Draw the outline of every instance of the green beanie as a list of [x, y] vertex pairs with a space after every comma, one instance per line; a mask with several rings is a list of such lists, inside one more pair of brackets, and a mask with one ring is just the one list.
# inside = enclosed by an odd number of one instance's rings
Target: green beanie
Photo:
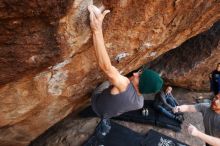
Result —
[[163, 81], [159, 75], [159, 74], [152, 70], [147, 69], [143, 69], [143, 71], [140, 77], [139, 82], [139, 89], [140, 93], [145, 94], [151, 93], [155, 93], [161, 90], [163, 83]]

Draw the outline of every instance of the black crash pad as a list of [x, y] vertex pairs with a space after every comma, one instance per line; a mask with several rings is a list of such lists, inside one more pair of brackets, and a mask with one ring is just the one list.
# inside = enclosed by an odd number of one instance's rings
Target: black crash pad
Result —
[[[164, 115], [153, 109], [153, 100], [145, 100], [144, 103], [144, 108], [147, 108], [149, 112], [149, 115], [147, 116], [143, 116], [142, 113], [142, 109], [133, 111], [127, 112], [117, 117], [112, 118], [112, 119], [119, 120], [128, 121], [132, 122], [139, 123], [149, 124], [161, 127], [170, 129], [174, 131], [180, 131], [181, 129], [181, 124], [175, 120], [169, 118]], [[80, 113], [80, 116], [83, 117], [95, 117], [97, 116], [93, 111], [91, 107], [92, 106], [89, 106]]]
[[[112, 127], [109, 133], [105, 138], [104, 136], [104, 142], [102, 144], [105, 146], [189, 146], [177, 140], [170, 137], [164, 135], [160, 133], [153, 130], [151, 130], [145, 135], [140, 134], [136, 132], [135, 132], [128, 128], [111, 121], [111, 127]], [[84, 144], [83, 146], [97, 146], [101, 144], [100, 143], [96, 141], [96, 136], [94, 133]], [[93, 141], [91, 144], [91, 139], [93, 139]]]

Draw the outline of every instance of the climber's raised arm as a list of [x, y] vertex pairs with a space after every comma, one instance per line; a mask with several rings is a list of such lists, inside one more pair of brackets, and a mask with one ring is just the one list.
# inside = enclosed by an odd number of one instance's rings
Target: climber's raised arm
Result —
[[123, 92], [127, 87], [130, 81], [129, 80], [127, 77], [121, 75], [117, 69], [113, 66], [112, 65], [104, 43], [104, 40], [102, 30], [102, 23], [104, 18], [106, 14], [110, 12], [109, 10], [106, 10], [102, 13], [96, 6], [92, 5], [88, 6], [88, 8], [90, 14], [90, 24], [92, 31], [94, 48], [95, 48], [96, 57], [98, 62], [98, 64], [102, 70], [107, 76], [110, 82], [117, 88], [119, 92]]

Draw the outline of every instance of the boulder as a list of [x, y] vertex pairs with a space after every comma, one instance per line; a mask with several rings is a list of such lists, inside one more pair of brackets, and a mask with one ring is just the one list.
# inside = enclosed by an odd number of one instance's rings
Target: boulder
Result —
[[169, 84], [190, 89], [205, 91], [210, 91], [210, 85], [209, 76], [212, 71], [216, 69], [218, 63], [220, 63], [220, 21], [218, 21], [208, 30], [188, 40], [182, 44], [178, 47], [172, 50], [167, 52], [148, 64], [151, 68], [161, 73], [163, 77]]
[[[28, 143], [71, 112], [75, 112], [88, 101], [90, 94], [97, 84], [106, 79], [98, 68], [95, 57], [90, 28], [89, 23], [87, 6], [94, 3], [96, 6], [111, 10], [111, 13], [106, 16], [103, 26], [103, 30], [106, 47], [113, 65], [117, 67], [122, 74], [126, 74], [131, 71], [153, 60], [162, 54], [178, 46], [188, 39], [210, 28], [220, 17], [220, 5], [219, 1], [211, 1], [205, 0], [201, 1], [189, 0], [186, 2], [182, 0], [172, 0], [154, 1], [144, 0], [140, 1], [134, 0], [121, 0], [117, 1], [113, 0], [73, 0], [25, 0], [21, 1], [15, 0], [0, 0], [0, 53], [0, 117], [0, 144], [4, 146], [21, 146], [28, 145]], [[119, 61], [115, 60], [116, 56], [124, 52], [127, 56]]]

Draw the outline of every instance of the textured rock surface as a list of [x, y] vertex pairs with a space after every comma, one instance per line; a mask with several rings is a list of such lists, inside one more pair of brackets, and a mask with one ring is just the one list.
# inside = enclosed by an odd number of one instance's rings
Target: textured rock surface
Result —
[[[88, 95], [96, 85], [104, 79], [103, 75], [99, 71], [96, 65], [89, 26], [87, 6], [93, 2], [90, 0], [25, 0], [21, 1], [17, 0], [0, 0], [0, 78], [0, 144], [4, 146], [18, 146], [27, 145], [30, 141], [71, 112], [77, 110], [89, 97]], [[207, 29], [220, 18], [220, 5], [219, 1], [210, 0], [190, 0], [186, 2], [182, 0], [173, 0], [153, 1], [145, 0], [141, 1], [131, 0], [104, 0], [102, 1], [94, 0], [94, 3], [99, 6], [104, 6], [111, 10], [104, 22], [104, 34], [107, 49], [114, 65], [125, 74], [154, 59], [161, 54], [179, 45], [189, 38]], [[114, 60], [115, 56], [123, 52], [130, 54], [119, 63]]]
[[202, 90], [209, 90], [210, 85], [209, 82], [209, 75], [212, 70], [216, 69], [217, 63], [220, 63], [220, 21], [213, 25], [211, 29], [196, 36], [185, 42], [180, 46], [166, 53], [152, 62], [150, 63], [150, 67], [157, 71], [162, 73], [164, 78], [171, 84], [191, 89]]
[[[69, 116], [51, 128], [42, 135], [40, 136], [35, 140], [28, 146], [65, 146], [69, 145], [74, 146], [79, 146], [83, 144], [93, 132], [99, 121], [99, 119], [95, 118], [78, 118], [74, 115], [69, 115]], [[166, 129], [145, 124], [139, 124], [130, 122], [118, 121], [117, 122], [137, 132], [142, 134], [146, 134], [148, 130], [153, 129], [164, 134], [179, 140], [188, 144], [191, 146], [203, 146], [204, 144], [200, 139], [193, 137], [189, 135], [186, 129], [187, 125], [190, 123], [197, 127], [199, 130], [204, 131], [204, 125], [203, 127], [202, 117], [201, 113], [189, 113], [184, 115], [185, 119], [185, 120], [182, 125], [182, 129], [181, 132], [174, 132], [171, 130]], [[178, 88], [179, 89], [174, 89], [174, 96], [179, 100], [180, 104], [183, 103], [192, 104], [194, 100], [193, 99], [192, 97], [197, 96], [201, 96], [201, 95], [205, 97], [209, 95], [210, 94], [205, 93], [201, 93], [191, 92]], [[152, 99], [154, 97], [149, 95], [144, 98], [148, 99]]]

